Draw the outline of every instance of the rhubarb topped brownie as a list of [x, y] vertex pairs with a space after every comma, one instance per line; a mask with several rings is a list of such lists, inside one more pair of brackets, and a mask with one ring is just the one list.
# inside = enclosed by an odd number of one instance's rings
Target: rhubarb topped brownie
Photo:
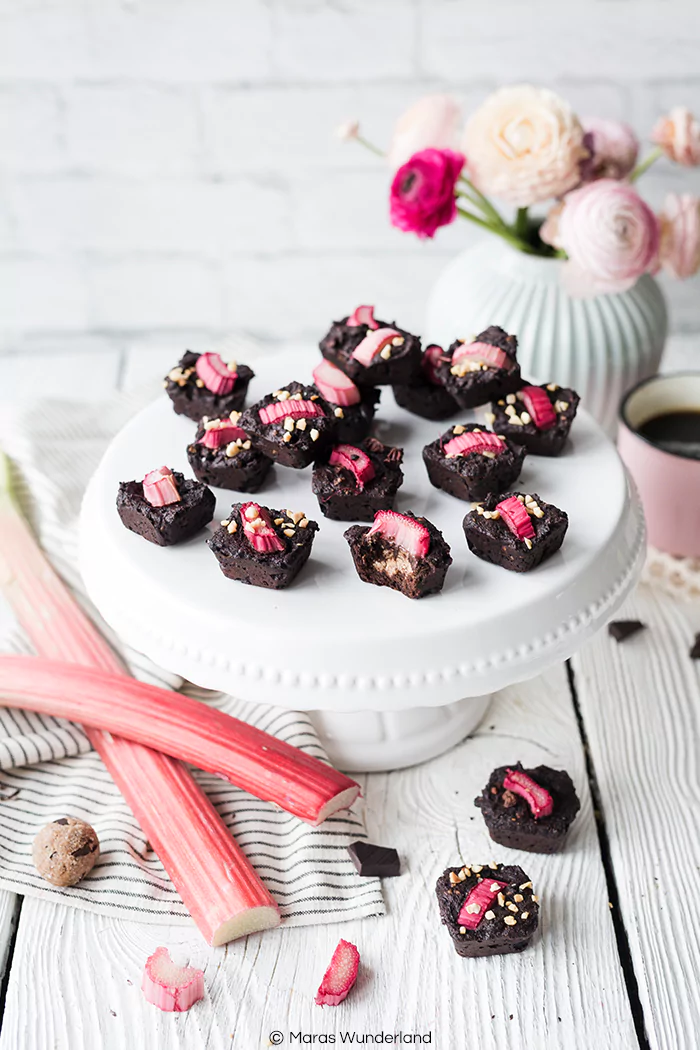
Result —
[[344, 443], [331, 446], [324, 457], [314, 467], [312, 477], [312, 489], [317, 498], [323, 514], [330, 519], [342, 521], [373, 521], [377, 510], [392, 509], [398, 489], [404, 481], [401, 466], [403, 455], [402, 449], [384, 445], [376, 438], [370, 437], [356, 445]]
[[522, 445], [532, 454], [546, 456], [556, 456], [560, 454], [565, 444], [575, 417], [580, 399], [575, 391], [550, 383], [540, 386], [524, 384], [516, 391], [501, 397], [492, 403], [492, 412], [486, 416], [496, 430]]
[[340, 442], [359, 442], [369, 434], [381, 393], [377, 388], [364, 386], [360, 389], [346, 374], [329, 360], [323, 359], [313, 372], [314, 383], [322, 396], [330, 405], [336, 422], [335, 437]]
[[272, 460], [253, 447], [249, 435], [237, 424], [241, 413], [234, 412], [228, 417], [210, 420], [205, 417], [199, 424], [194, 441], [187, 448], [188, 460], [197, 480], [220, 488], [252, 493], [260, 489], [272, 466]]
[[323, 356], [335, 364], [360, 386], [376, 386], [410, 382], [420, 370], [421, 342], [419, 338], [391, 323], [375, 320], [372, 306], [359, 306], [349, 317], [334, 323], [319, 345]]
[[446, 389], [436, 369], [444, 356], [442, 348], [438, 345], [432, 344], [425, 349], [422, 356], [420, 370], [411, 382], [404, 384], [394, 384], [393, 389], [394, 398], [399, 406], [423, 418], [435, 421], [447, 419], [458, 411], [459, 407], [453, 396]]
[[363, 582], [392, 588], [411, 598], [419, 598], [439, 592], [443, 586], [446, 573], [452, 561], [450, 549], [441, 532], [427, 519], [410, 513], [402, 514], [392, 510], [379, 510], [371, 527], [354, 525], [344, 533], [350, 547], [357, 573]]
[[447, 868], [436, 882], [436, 893], [442, 923], [447, 927], [457, 953], [464, 957], [477, 957], [520, 952], [527, 948], [538, 927], [539, 903], [528, 875], [518, 866], [493, 863], [467, 866]]
[[519, 478], [526, 453], [522, 447], [515, 444], [502, 435], [497, 435], [476, 424], [457, 424], [423, 449], [423, 458], [431, 483], [459, 499], [475, 501], [484, 499], [491, 493], [506, 490]]
[[120, 482], [116, 503], [119, 516], [126, 528], [152, 543], [162, 546], [174, 545], [190, 538], [207, 525], [213, 519], [215, 508], [215, 497], [207, 486], [198, 481], [187, 479], [180, 473], [164, 466], [147, 474], [142, 481]]
[[508, 334], [499, 326], [491, 326], [469, 341], [458, 339], [450, 347], [437, 364], [436, 375], [461, 408], [473, 408], [517, 390], [521, 384], [520, 369], [517, 359], [517, 336]]
[[240, 418], [239, 424], [250, 436], [254, 446], [261, 452], [281, 465], [302, 470], [319, 456], [324, 448], [335, 436], [336, 418], [331, 407], [321, 396], [315, 385], [292, 382], [269, 394], [245, 411]]
[[205, 416], [212, 418], [226, 416], [243, 408], [249, 383], [255, 373], [246, 365], [232, 361], [224, 362], [218, 353], [198, 354], [187, 350], [177, 366], [172, 369], [165, 378], [164, 385], [176, 413], [183, 415], [197, 422]]
[[252, 502], [234, 504], [228, 517], [224, 519], [208, 542], [218, 561], [223, 574], [228, 578], [259, 587], [281, 589], [290, 585], [308, 560], [318, 526], [316, 522], [309, 520], [303, 512], [271, 509]]
[[475, 799], [475, 804], [481, 811], [492, 839], [503, 846], [539, 853], [553, 853], [561, 849], [568, 831], [580, 808], [580, 802], [569, 774], [543, 765], [527, 770], [518, 762], [511, 766], [499, 767], [493, 771], [481, 795]]
[[501, 495], [491, 494], [464, 517], [463, 526], [469, 549], [481, 559], [515, 572], [529, 571], [558, 551], [562, 544], [568, 527], [568, 518], [565, 512], [541, 500], [539, 496], [515, 492], [507, 492]]

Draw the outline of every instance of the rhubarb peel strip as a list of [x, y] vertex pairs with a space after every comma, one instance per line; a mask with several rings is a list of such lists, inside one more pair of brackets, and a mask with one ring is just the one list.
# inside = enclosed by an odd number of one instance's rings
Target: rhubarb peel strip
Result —
[[[209, 944], [216, 947], [243, 935], [277, 926], [280, 922], [278, 907], [209, 800], [180, 763], [158, 752], [94, 728], [85, 730], [162, 863], [191, 916]], [[125, 675], [122, 665], [55, 573], [36, 542], [12, 497], [8, 460], [0, 452], [0, 587], [39, 656]]]

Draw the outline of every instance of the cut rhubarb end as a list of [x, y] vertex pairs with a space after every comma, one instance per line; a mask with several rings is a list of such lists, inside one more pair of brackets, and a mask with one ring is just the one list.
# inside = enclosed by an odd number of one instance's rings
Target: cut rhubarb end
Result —
[[210, 449], [216, 449], [239, 439], [243, 441], [249, 437], [244, 430], [233, 423], [230, 418], [209, 421], [205, 426], [204, 433], [198, 442]]
[[356, 327], [365, 325], [372, 329], [378, 329], [379, 325], [374, 318], [374, 305], [361, 305], [356, 308], [348, 318], [346, 324], [351, 327]]
[[280, 914], [276, 907], [261, 907], [251, 908], [221, 924], [213, 933], [210, 943], [212, 947], [218, 947], [245, 936], [277, 927], [281, 924]]
[[261, 553], [266, 553], [285, 550], [285, 545], [272, 524], [268, 510], [253, 502], [242, 505], [240, 512], [240, 519], [246, 539], [255, 550]]
[[195, 364], [195, 370], [198, 377], [209, 391], [217, 395], [226, 395], [233, 390], [238, 377], [236, 372], [230, 370], [218, 353], [205, 353], [200, 355]]
[[428, 553], [430, 545], [430, 534], [427, 528], [419, 522], [410, 517], [391, 510], [379, 510], [375, 516], [374, 522], [367, 535], [377, 534], [401, 547], [416, 557], [424, 557]]
[[314, 826], [318, 826], [331, 816], [340, 811], [351, 807], [360, 795], [360, 786], [354, 783], [353, 785], [345, 790], [341, 791], [337, 794], [318, 810], [317, 816], [312, 822]]
[[345, 373], [330, 361], [323, 359], [312, 373], [315, 384], [322, 396], [333, 404], [343, 407], [348, 407], [360, 403], [361, 395], [359, 388]]
[[317, 401], [292, 399], [292, 397], [282, 401], [274, 401], [260, 409], [258, 413], [261, 423], [270, 424], [288, 417], [295, 419], [304, 418], [308, 419], [320, 417], [326, 415]]
[[325, 973], [315, 999], [316, 1005], [339, 1005], [347, 996], [356, 982], [359, 967], [360, 957], [357, 947], [351, 943], [341, 939], [334, 952], [329, 966]]
[[351, 355], [353, 359], [366, 367], [370, 365], [375, 357], [386, 347], [392, 344], [394, 339], [399, 339], [403, 344], [404, 338], [399, 331], [389, 328], [378, 328], [368, 333], [355, 349]]
[[495, 509], [499, 512], [502, 519], [511, 532], [519, 539], [534, 539], [536, 534], [530, 516], [524, 506], [514, 495], [496, 505]]
[[360, 449], [354, 446], [346, 444], [342, 444], [334, 447], [328, 460], [331, 465], [340, 466], [348, 470], [354, 475], [358, 489], [362, 491], [366, 483], [375, 477], [374, 467], [369, 457]]
[[483, 364], [493, 368], [503, 369], [511, 366], [511, 359], [503, 350], [490, 344], [482, 342], [463, 343], [453, 352], [452, 363], [454, 364], [466, 357], [473, 359], [477, 363]]
[[553, 406], [547, 394], [542, 388], [534, 386], [526, 386], [520, 391], [523, 402], [535, 426], [540, 430], [547, 430], [556, 425], [556, 414]]
[[172, 962], [167, 948], [159, 947], [146, 961], [142, 982], [142, 991], [148, 1002], [166, 1012], [183, 1012], [189, 1010], [192, 1005], [204, 997], [204, 971], [191, 967], [179, 967]]
[[483, 431], [467, 431], [464, 433], [456, 436], [446, 443], [443, 450], [446, 457], [451, 458], [471, 453], [488, 451], [497, 455], [505, 451], [506, 445], [497, 435]]
[[487, 876], [472, 888], [466, 898], [458, 915], [458, 924], [470, 930], [475, 930], [479, 925], [492, 902], [507, 883], [492, 879]]
[[528, 804], [535, 820], [551, 815], [553, 808], [553, 799], [549, 792], [525, 773], [521, 771], [508, 769], [503, 783], [504, 788], [523, 798]]
[[423, 355], [421, 363], [422, 370], [432, 384], [439, 385], [439, 379], [436, 371], [444, 352], [442, 347], [436, 344], [431, 344], [426, 349]]
[[169, 467], [164, 466], [147, 474], [142, 481], [144, 499], [153, 507], [160, 507], [182, 501], [172, 471]]

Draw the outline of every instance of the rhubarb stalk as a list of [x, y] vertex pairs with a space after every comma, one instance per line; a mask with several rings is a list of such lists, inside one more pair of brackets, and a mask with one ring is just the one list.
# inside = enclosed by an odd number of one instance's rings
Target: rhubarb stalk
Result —
[[[217, 946], [243, 935], [279, 925], [280, 919], [277, 906], [203, 791], [199, 788], [179, 762], [156, 751], [95, 729], [86, 729], [89, 740], [102, 759], [160, 859], [189, 912], [209, 944]], [[39, 655], [94, 668], [113, 674], [124, 674], [121, 663], [59, 579], [38, 546], [12, 498], [8, 462], [0, 452], [0, 587]]]
[[167, 948], [160, 947], [146, 960], [142, 981], [142, 991], [148, 1002], [166, 1012], [183, 1012], [189, 1010], [192, 1005], [204, 997], [204, 975], [202, 970], [191, 967], [178, 967], [172, 962]]

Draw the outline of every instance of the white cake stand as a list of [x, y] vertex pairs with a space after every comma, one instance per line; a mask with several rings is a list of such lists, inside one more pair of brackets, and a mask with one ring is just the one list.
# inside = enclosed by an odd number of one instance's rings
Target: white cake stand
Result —
[[[119, 481], [137, 478], [164, 462], [190, 476], [185, 449], [195, 430], [190, 420], [175, 416], [166, 395], [134, 417], [112, 442], [87, 489], [81, 517], [81, 568], [88, 592], [105, 619], [127, 643], [162, 666], [202, 686], [229, 692], [246, 700], [310, 711], [333, 761], [346, 770], [379, 770], [407, 766], [439, 754], [468, 734], [482, 718], [492, 692], [531, 677], [568, 657], [612, 616], [637, 580], [644, 557], [644, 523], [640, 506], [612, 444], [586, 413], [579, 413], [567, 451], [557, 459], [528, 457], [519, 487], [567, 510], [571, 522], [563, 550], [535, 571], [521, 576], [482, 562], [468, 551], [461, 523], [470, 506], [430, 486], [420, 450], [449, 424], [426, 422], [396, 407], [390, 389], [384, 388], [376, 430], [382, 440], [405, 447], [404, 480], [396, 508], [425, 515], [441, 529], [452, 548], [453, 561], [442, 594], [413, 602], [397, 592], [364, 584], [357, 577], [343, 533], [348, 525], [324, 520], [310, 490], [310, 472], [278, 468], [256, 499], [274, 508], [304, 511], [321, 523], [309, 564], [291, 588], [277, 593], [226, 580], [206, 543], [207, 532], [180, 546], [160, 549], [124, 529], [114, 505]], [[310, 354], [267, 357], [258, 362], [249, 397], [253, 400], [291, 380], [308, 378], [317, 358]], [[216, 523], [239, 495], [217, 489]], [[462, 412], [454, 422], [473, 416]]]

